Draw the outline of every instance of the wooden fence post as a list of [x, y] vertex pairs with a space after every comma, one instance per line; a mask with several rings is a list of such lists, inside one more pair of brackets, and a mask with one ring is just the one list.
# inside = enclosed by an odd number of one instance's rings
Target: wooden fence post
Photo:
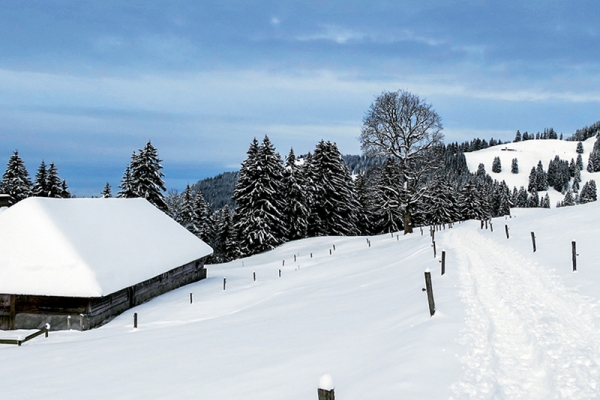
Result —
[[505, 224], [505, 228], [506, 238], [509, 239], [509, 229], [507, 224]]
[[441, 262], [441, 275], [444, 275], [445, 273], [445, 266], [446, 252], [444, 251], [442, 251]]
[[331, 256], [332, 254], [332, 249], [329, 249], [329, 252]]
[[226, 290], [226, 277], [224, 277], [223, 280], [223, 290]]
[[190, 292], [190, 304], [194, 303], [193, 302], [193, 293]]
[[434, 240], [432, 244], [433, 250], [434, 258], [436, 258], [436, 244]]
[[138, 314], [136, 313], [134, 313], [134, 328], [137, 328], [138, 326]]
[[533, 252], [536, 252], [536, 238], [534, 232], [531, 232], [532, 243], [533, 247]]
[[279, 269], [279, 277], [281, 277], [281, 269]]
[[484, 225], [484, 221], [482, 220], [480, 221], [481, 225], [480, 229], [483, 229]]
[[296, 255], [294, 255], [294, 262], [296, 262]]
[[282, 263], [282, 267], [285, 266], [285, 260], [283, 260]]
[[489, 222], [491, 232], [493, 232], [493, 225], [491, 219]]
[[576, 259], [577, 255], [576, 248], [576, 241], [572, 241], [572, 256], [573, 270], [574, 272], [577, 271], [577, 264]]
[[319, 382], [318, 393], [318, 400], [335, 400], [333, 381], [331, 375], [327, 374], [321, 377]]
[[488, 227], [488, 221], [486, 218], [485, 223], [485, 228], [487, 231]]
[[429, 308], [430, 312], [430, 316], [433, 316], [435, 312], [435, 306], [432, 288], [431, 274], [429, 269], [426, 269], [425, 274], [424, 272], [425, 278], [427, 295], [428, 299]]
[[253, 272], [253, 281], [256, 281], [256, 274], [257, 273]]
[[333, 249], [335, 252], [336, 248], [335, 244], [333, 244], [333, 245]]
[[420, 230], [421, 236], [423, 236], [423, 229], [421, 225]]
[[67, 317], [67, 329], [70, 330], [71, 330], [71, 317], [69, 314]]

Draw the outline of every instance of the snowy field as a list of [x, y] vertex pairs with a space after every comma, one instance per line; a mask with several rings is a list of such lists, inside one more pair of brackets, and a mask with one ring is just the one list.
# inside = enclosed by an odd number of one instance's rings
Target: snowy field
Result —
[[[49, 338], [37, 338], [19, 347], [0, 344], [0, 371], [3, 399], [292, 399], [316, 399], [319, 378], [328, 372], [333, 378], [337, 399], [592, 399], [600, 397], [600, 262], [595, 252], [600, 231], [600, 203], [555, 209], [514, 209], [513, 218], [493, 220], [493, 231], [480, 229], [478, 222], [470, 221], [436, 233], [437, 256], [434, 260], [429, 234], [370, 237], [370, 248], [365, 237], [323, 237], [291, 242], [273, 251], [223, 265], [208, 266], [210, 278], [169, 293], [126, 312], [105, 326], [88, 332], [70, 331], [52, 332]], [[429, 317], [423, 272], [431, 268], [437, 313]], [[572, 273], [571, 240], [577, 240], [579, 272]], [[439, 260], [442, 249], [447, 255], [446, 275], [441, 276]], [[532, 252], [531, 231], [536, 234], [537, 252]], [[133, 312], [139, 315], [139, 329], [133, 329]], [[510, 239], [505, 236], [504, 224], [509, 225]], [[0, 332], [9, 338], [16, 333]]]

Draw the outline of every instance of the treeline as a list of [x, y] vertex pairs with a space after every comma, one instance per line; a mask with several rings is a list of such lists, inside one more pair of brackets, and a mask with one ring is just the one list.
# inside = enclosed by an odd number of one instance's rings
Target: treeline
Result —
[[54, 163], [47, 165], [43, 160], [37, 170], [34, 181], [32, 181], [24, 163], [16, 150], [8, 161], [7, 166], [0, 183], [0, 191], [4, 194], [9, 195], [9, 202], [11, 206], [21, 200], [30, 197], [70, 198], [71, 196], [66, 181], [60, 178], [58, 174], [58, 170]]

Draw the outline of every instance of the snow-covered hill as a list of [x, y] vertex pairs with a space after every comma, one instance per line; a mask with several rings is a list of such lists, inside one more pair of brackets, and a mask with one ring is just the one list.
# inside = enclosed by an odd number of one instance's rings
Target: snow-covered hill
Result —
[[[536, 167], [540, 159], [544, 168], [547, 172], [549, 162], [557, 155], [563, 160], [570, 162], [571, 159], [576, 160], [578, 155], [576, 151], [577, 142], [550, 139], [552, 140], [530, 140], [500, 145], [473, 152], [465, 153], [468, 167], [471, 172], [476, 172], [479, 164], [483, 163], [488, 174], [494, 179], [500, 181], [504, 180], [510, 189], [523, 186], [527, 189], [529, 175], [532, 167]], [[595, 175], [584, 170], [596, 139], [593, 137], [583, 142], [584, 152], [582, 156], [584, 168], [581, 172], [582, 185], [590, 179], [595, 179]], [[564, 195], [551, 188], [548, 192], [551, 200], [550, 204], [553, 208], [556, 203], [564, 199]], [[499, 174], [492, 172], [492, 166], [495, 156], [500, 158], [502, 170]], [[518, 161], [519, 173], [515, 174], [511, 173], [511, 162], [515, 157]], [[540, 192], [540, 197], [544, 196], [546, 192]]]
[[[209, 266], [209, 279], [172, 292], [128, 311], [100, 329], [84, 332], [51, 332], [49, 339], [37, 338], [20, 347], [0, 345], [0, 374], [3, 380], [2, 398], [103, 399], [316, 399], [318, 379], [327, 372], [332, 375], [338, 399], [595, 399], [600, 389], [600, 265], [594, 252], [600, 229], [600, 202], [556, 209], [514, 209], [513, 218], [493, 220], [493, 231], [483, 229], [473, 220], [436, 233], [437, 258], [433, 257], [430, 234], [372, 236], [370, 248], [365, 237], [322, 237], [292, 242], [270, 252], [226, 264]], [[423, 272], [431, 268], [437, 313], [429, 317]], [[577, 240], [579, 272], [572, 273], [571, 240]], [[447, 273], [441, 277], [439, 260], [442, 249], [447, 253]], [[531, 231], [536, 233], [537, 252], [531, 250]], [[139, 329], [133, 329], [133, 312], [139, 315]], [[10, 337], [24, 332], [0, 332], [0, 336]], [[504, 224], [509, 226], [510, 240], [505, 237]]]

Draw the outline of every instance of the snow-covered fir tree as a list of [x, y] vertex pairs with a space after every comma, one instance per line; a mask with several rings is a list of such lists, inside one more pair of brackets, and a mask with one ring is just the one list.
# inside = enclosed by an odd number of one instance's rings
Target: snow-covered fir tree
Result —
[[576, 152], [579, 154], [583, 154], [584, 150], [583, 145], [581, 141], [580, 140], [577, 144], [576, 148]]
[[600, 138], [597, 138], [595, 142], [594, 141], [593, 149], [590, 153], [588, 161], [587, 170], [589, 172], [596, 172], [600, 171]]
[[481, 162], [478, 166], [476, 173], [476, 176], [479, 177], [484, 177], [486, 174], [485, 165], [482, 163]]
[[[191, 219], [191, 231], [199, 238], [208, 243], [210, 242], [211, 228], [211, 211], [209, 206], [205, 199], [203, 194], [201, 191], [197, 191], [193, 199]], [[229, 206], [226, 211], [230, 212]]]
[[104, 188], [101, 193], [101, 197], [104, 198], [111, 198], [113, 197], [111, 191], [111, 185], [107, 182]]
[[355, 186], [358, 204], [359, 204], [359, 209], [357, 215], [357, 226], [361, 235], [369, 235], [375, 233], [374, 224], [375, 226], [376, 216], [375, 211], [377, 207], [374, 200], [375, 192], [370, 186], [364, 173], [359, 173], [356, 178], [355, 182]]
[[181, 196], [180, 200], [181, 204], [177, 213], [174, 219], [181, 225], [186, 228], [190, 232], [195, 234], [194, 223], [194, 198], [189, 184], [187, 184], [185, 189]]
[[575, 199], [571, 190], [567, 190], [563, 201], [561, 203], [562, 206], [571, 206], [575, 205]]
[[543, 166], [541, 160], [537, 164], [535, 172], [535, 187], [537, 191], [544, 191], [548, 190], [548, 177], [546, 172], [544, 171]]
[[2, 177], [1, 188], [3, 193], [10, 196], [10, 204], [12, 205], [32, 195], [32, 183], [27, 170], [23, 161], [16, 150], [9, 159], [6, 169]]
[[285, 197], [285, 206], [284, 210], [285, 224], [288, 228], [288, 239], [291, 240], [301, 239], [307, 236], [308, 228], [308, 219], [310, 214], [305, 186], [305, 180], [303, 174], [303, 169], [296, 165], [296, 158], [293, 149], [291, 149], [286, 159], [286, 167], [284, 173], [283, 182]]
[[546, 193], [544, 197], [541, 199], [540, 203], [540, 207], [549, 209], [550, 207], [550, 198], [548, 193]]
[[595, 180], [590, 180], [583, 185], [579, 198], [579, 203], [583, 204], [595, 201], [597, 201], [597, 190]]
[[497, 156], [496, 156], [493, 161], [492, 166], [492, 172], [496, 173], [500, 173], [502, 170], [501, 161], [499, 157]]
[[40, 165], [37, 170], [32, 190], [32, 196], [39, 197], [48, 197], [48, 181], [47, 176], [48, 172], [47, 167], [43, 159]]
[[315, 236], [332, 235], [354, 235], [358, 233], [356, 213], [359, 207], [356, 197], [354, 185], [349, 170], [345, 164], [336, 144], [322, 140], [317, 145], [313, 154], [310, 167], [315, 189], [309, 222], [309, 233]]
[[461, 219], [466, 220], [474, 219], [479, 220], [483, 220], [489, 218], [489, 215], [486, 209], [487, 203], [483, 197], [476, 183], [472, 181], [468, 181], [461, 189], [459, 193], [458, 204], [461, 216]]
[[451, 184], [443, 174], [436, 174], [428, 184], [426, 194], [423, 202], [426, 207], [425, 211], [428, 224], [437, 225], [453, 222], [460, 219], [460, 214], [457, 202], [457, 196]]
[[516, 174], [520, 173], [519, 172], [518, 162], [517, 158], [513, 158], [511, 164], [511, 173]]
[[[117, 198], [134, 198], [139, 197], [134, 189], [132, 177], [131, 172], [131, 167], [132, 166], [128, 165], [125, 170], [124, 175], [119, 186], [120, 190], [117, 194]], [[135, 152], [132, 156], [132, 158], [135, 157]]]
[[62, 185], [62, 181], [58, 175], [57, 169], [54, 163], [50, 163], [48, 168], [46, 177], [47, 183], [46, 182], [47, 188], [47, 197], [56, 198], [63, 198], [64, 194]]
[[394, 159], [388, 157], [384, 164], [380, 169], [376, 179], [375, 187], [374, 200], [377, 205], [374, 215], [374, 227], [376, 233], [386, 233], [398, 231], [403, 228], [403, 224], [401, 190], [402, 181], [401, 175], [398, 171], [399, 167]]
[[161, 210], [167, 212], [168, 208], [163, 194], [166, 190], [163, 179], [164, 175], [161, 171], [163, 167], [159, 162], [163, 161], [159, 159], [157, 151], [150, 141], [137, 153], [133, 154], [130, 165], [131, 187], [136, 196], [144, 198]]
[[540, 199], [537, 191], [536, 190], [532, 190], [529, 195], [528, 201], [528, 205], [526, 205], [530, 208], [535, 208], [539, 207], [540, 203]]
[[515, 207], [522, 208], [526, 208], [528, 205], [528, 194], [526, 190], [523, 186], [521, 186], [516, 197], [516, 200], [514, 201]]
[[283, 178], [284, 166], [282, 159], [276, 151], [266, 135], [260, 147], [255, 139], [248, 150], [248, 158], [244, 161], [234, 193], [234, 199], [236, 203], [235, 228], [239, 236], [240, 250], [244, 256], [258, 253], [272, 249], [285, 241], [288, 234], [284, 218], [284, 211], [285, 207]]

